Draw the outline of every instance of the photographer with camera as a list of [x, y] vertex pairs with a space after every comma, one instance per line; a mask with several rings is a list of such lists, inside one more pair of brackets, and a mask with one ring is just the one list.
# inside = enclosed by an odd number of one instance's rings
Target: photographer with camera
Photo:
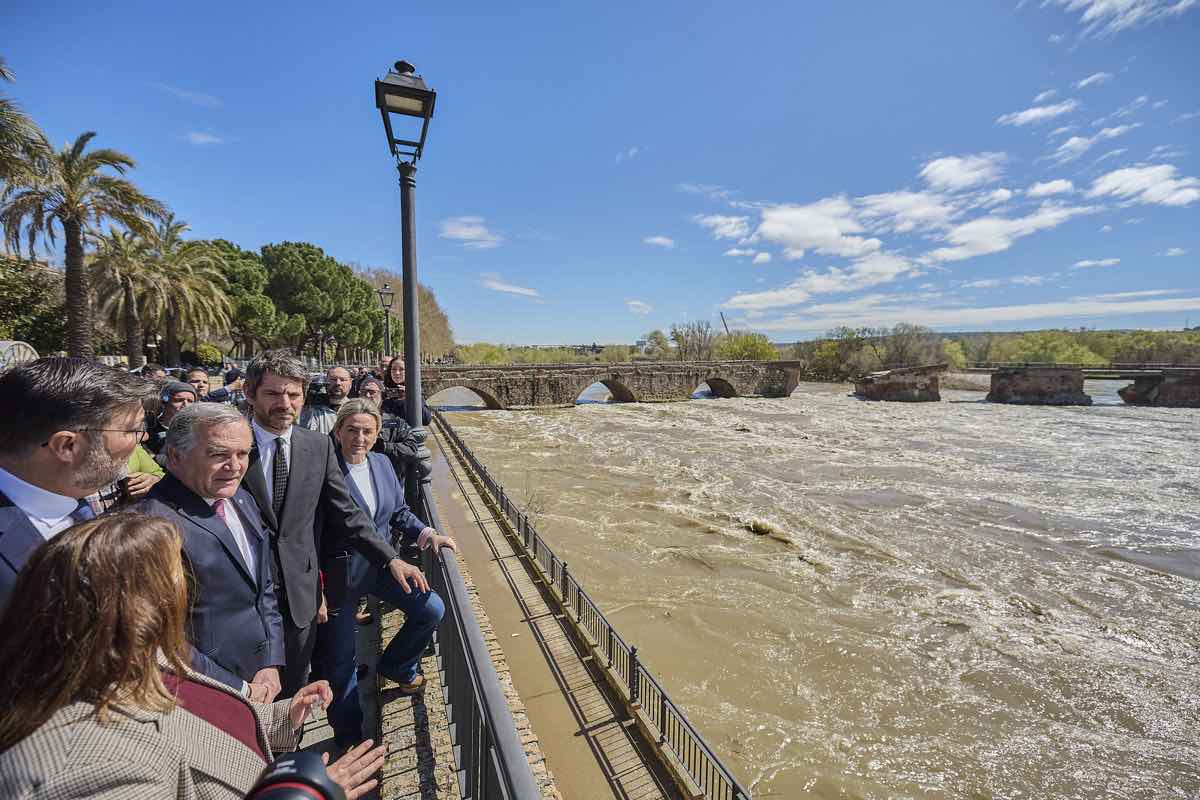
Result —
[[328, 435], [333, 429], [338, 409], [349, 396], [352, 384], [350, 373], [346, 368], [335, 366], [327, 369], [323, 380], [313, 380], [310, 384], [310, 390], [298, 424], [302, 427]]
[[[10, 603], [0, 617], [0, 797], [64, 800], [68, 798], [242, 800], [273, 762], [276, 752], [295, 750], [306, 718], [333, 698], [327, 682], [310, 683], [289, 699], [269, 704], [253, 703], [226, 685], [190, 670], [186, 629], [188, 589], [180, 531], [166, 519], [117, 512], [73, 527], [39, 546], [19, 576]], [[372, 777], [384, 763], [384, 748], [364, 741], [326, 769], [325, 797], [355, 800], [377, 785]], [[321, 797], [309, 791], [300, 797]]]

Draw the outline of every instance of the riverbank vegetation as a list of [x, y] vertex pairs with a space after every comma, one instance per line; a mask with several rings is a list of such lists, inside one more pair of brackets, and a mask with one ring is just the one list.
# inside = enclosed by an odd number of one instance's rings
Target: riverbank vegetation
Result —
[[[283, 242], [248, 251], [227, 240], [188, 239], [189, 224], [176, 218], [164, 202], [143, 193], [129, 177], [137, 162], [119, 150], [94, 146], [95, 132], [85, 132], [56, 152], [35, 122], [11, 99], [0, 94], [0, 337], [27, 341], [43, 354], [65, 350], [72, 356], [123, 355], [130, 366], [139, 366], [146, 357], [168, 364], [219, 362], [223, 356], [248, 357], [263, 347], [285, 346], [327, 360], [366, 360], [384, 348], [384, 316], [377, 290], [389, 282], [398, 300], [402, 293], [401, 277], [382, 270], [369, 271], [339, 261], [312, 243]], [[419, 286], [422, 352], [436, 357], [448, 354], [454, 347], [450, 325], [431, 290]], [[63, 268], [36, 260], [40, 243], [49, 254], [62, 244]], [[403, 341], [399, 317], [393, 313], [393, 342]], [[0, 58], [0, 80], [12, 82], [13, 75]]]
[[796, 343], [788, 349], [788, 357], [802, 362], [805, 377], [814, 380], [846, 381], [868, 372], [893, 367], [943, 363], [954, 369], [977, 363], [1034, 363], [1088, 365], [1115, 363], [1153, 363], [1175, 365], [1200, 365], [1200, 330], [1172, 331], [1147, 331], [1048, 330], [1008, 333], [969, 333], [939, 334], [919, 325], [901, 324], [891, 328], [839, 328], [829, 332], [824, 339]]

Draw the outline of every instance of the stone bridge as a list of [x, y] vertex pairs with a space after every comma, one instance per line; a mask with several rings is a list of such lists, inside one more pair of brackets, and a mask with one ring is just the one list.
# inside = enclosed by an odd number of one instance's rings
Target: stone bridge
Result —
[[801, 363], [794, 361], [738, 361], [682, 362], [677, 361], [612, 364], [560, 364], [493, 366], [479, 365], [423, 366], [421, 371], [423, 392], [426, 399], [445, 389], [461, 387], [471, 390], [483, 399], [489, 409], [519, 409], [572, 406], [583, 391], [593, 383], [601, 383], [612, 393], [614, 402], [663, 402], [689, 399], [701, 384], [707, 384], [713, 395], [721, 397], [751, 396], [786, 397], [797, 387]]

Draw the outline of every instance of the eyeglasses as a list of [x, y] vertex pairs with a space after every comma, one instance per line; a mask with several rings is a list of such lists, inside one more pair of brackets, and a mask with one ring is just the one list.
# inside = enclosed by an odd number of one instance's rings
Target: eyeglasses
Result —
[[107, 429], [103, 428], [81, 429], [77, 432], [115, 432], [135, 435], [139, 441], [145, 440], [150, 434], [145, 426], [135, 429]]
[[[138, 442], [145, 441], [149, 435], [149, 431], [144, 427], [136, 429], [108, 429], [102, 428], [78, 429], [74, 432], [115, 432], [135, 435]], [[40, 447], [47, 447], [49, 442], [48, 441], [41, 443]]]

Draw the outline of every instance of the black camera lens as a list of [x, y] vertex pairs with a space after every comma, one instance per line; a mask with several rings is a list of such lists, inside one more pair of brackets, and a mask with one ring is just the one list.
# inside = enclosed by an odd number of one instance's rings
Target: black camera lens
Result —
[[297, 752], [284, 755], [274, 762], [246, 796], [246, 800], [346, 800], [342, 788], [330, 778], [319, 754], [308, 752]]

